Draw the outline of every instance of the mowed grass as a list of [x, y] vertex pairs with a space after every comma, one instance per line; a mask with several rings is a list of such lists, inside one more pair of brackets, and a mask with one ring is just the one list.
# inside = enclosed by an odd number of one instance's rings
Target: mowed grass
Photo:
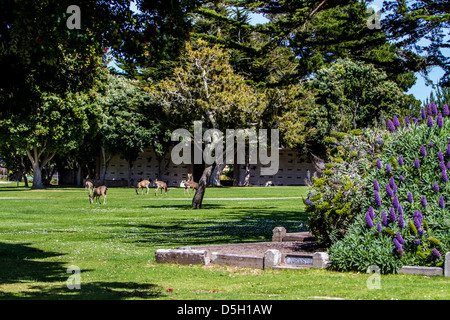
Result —
[[[16, 188], [12, 185], [0, 185], [0, 299], [259, 299], [449, 299], [450, 278], [397, 275], [381, 275], [381, 289], [371, 290], [367, 287], [368, 274], [334, 272], [322, 270], [264, 270], [223, 266], [181, 266], [174, 264], [156, 264], [154, 251], [160, 248], [174, 248], [179, 246], [260, 241], [271, 241], [272, 229], [277, 226], [285, 226], [288, 232], [303, 231], [307, 218], [300, 197], [306, 194], [306, 187], [291, 187], [207, 188], [202, 210], [191, 210], [191, 198], [183, 195], [183, 189], [171, 188], [167, 197], [159, 195], [155, 197], [153, 188], [148, 195], [136, 195], [134, 188], [110, 188], [106, 205], [90, 204], [86, 192], [80, 188], [49, 188], [45, 190], [30, 190], [26, 188]], [[76, 266], [80, 269], [81, 289], [70, 290], [66, 283], [68, 266]], [[277, 197], [286, 197], [292, 199], [269, 199]]]

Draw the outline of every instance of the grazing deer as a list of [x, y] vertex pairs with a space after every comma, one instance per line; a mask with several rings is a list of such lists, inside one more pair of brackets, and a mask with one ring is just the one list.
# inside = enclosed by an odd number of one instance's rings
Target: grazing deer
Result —
[[144, 194], [144, 188], [146, 188], [146, 194], [148, 194], [149, 190], [149, 186], [151, 182], [151, 178], [150, 180], [142, 180], [137, 184], [136, 188], [136, 192], [139, 196], [139, 189], [142, 189], [142, 194]]
[[168, 189], [167, 188], [167, 184], [165, 182], [161, 181], [155, 180], [155, 196], [157, 196], [157, 190], [160, 189], [161, 189], [161, 195], [164, 188], [165, 191], [165, 195], [167, 196]]
[[87, 189], [89, 196], [91, 195], [91, 190], [92, 192], [94, 187], [92, 182], [88, 180], [86, 180], [85, 185], [85, 190]]
[[198, 188], [198, 183], [195, 182], [194, 183], [192, 174], [189, 174], [188, 172], [188, 178], [186, 182], [185, 183], [184, 195], [186, 194], [186, 190], [188, 191], [188, 195], [190, 195], [190, 193], [189, 189], [191, 188], [195, 190], [199, 189]]
[[92, 205], [95, 197], [96, 202], [97, 204], [97, 200], [101, 205], [99, 198], [101, 194], [102, 195], [104, 200], [102, 204], [106, 204], [106, 195], [107, 187], [105, 186], [99, 186], [101, 187], [94, 188], [93, 191], [92, 195], [89, 196], [90, 202]]

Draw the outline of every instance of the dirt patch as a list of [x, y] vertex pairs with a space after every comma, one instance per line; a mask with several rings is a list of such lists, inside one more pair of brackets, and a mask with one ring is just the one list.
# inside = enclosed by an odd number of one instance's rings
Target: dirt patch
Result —
[[[263, 256], [266, 251], [270, 249], [274, 249], [278, 250], [283, 254], [312, 254], [319, 251], [326, 251], [326, 249], [318, 247], [315, 242], [299, 242], [293, 241], [291, 242], [268, 242], [246, 243], [227, 244], [217, 245], [193, 246], [189, 247], [193, 250], [207, 250], [210, 252], [217, 252], [221, 253], [245, 255], [259, 256]], [[187, 247], [180, 247], [177, 249], [185, 248], [189, 248]]]

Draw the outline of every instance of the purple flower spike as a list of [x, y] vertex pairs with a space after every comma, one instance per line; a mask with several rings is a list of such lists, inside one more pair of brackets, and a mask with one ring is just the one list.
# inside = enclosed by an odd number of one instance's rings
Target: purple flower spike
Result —
[[[376, 161], [376, 164], [379, 170], [380, 169], [382, 168], [381, 162], [378, 158]], [[450, 149], [448, 149], [449, 150], [450, 152]]]
[[386, 189], [387, 194], [389, 197], [393, 197], [394, 194], [389, 184], [387, 184], [385, 189]]
[[395, 127], [396, 128], [400, 126], [400, 123], [397, 116], [394, 116], [393, 119], [393, 123]]
[[403, 166], [404, 162], [401, 156], [399, 156], [398, 159], [398, 164], [401, 166]]
[[421, 241], [420, 239], [415, 239], [414, 242], [415, 245], [420, 245]]
[[420, 168], [420, 163], [419, 159], [416, 158], [414, 163], [414, 167], [418, 169]]
[[445, 208], [445, 204], [443, 196], [440, 196], [439, 201], [439, 206], [441, 209]]
[[404, 228], [405, 227], [404, 218], [403, 220], [403, 215], [399, 215], [398, 224], [398, 225], [400, 228]]
[[373, 183], [373, 187], [375, 191], [379, 191], [380, 190], [379, 185], [377, 179], [374, 179]]
[[369, 215], [371, 219], [374, 219], [374, 211], [372, 206], [370, 206], [368, 210]]
[[419, 236], [423, 236], [424, 234], [424, 229], [418, 229], [418, 232]]
[[441, 257], [441, 253], [435, 248], [434, 247], [431, 251], [431, 260], [433, 261], [437, 260]]
[[400, 216], [401, 215], [402, 217], [403, 213], [403, 209], [401, 205], [399, 205], [397, 210]]
[[403, 238], [402, 237], [400, 232], [397, 232], [396, 237], [396, 238], [400, 244], [405, 244], [405, 242]]
[[448, 177], [446, 173], [446, 171], [442, 171], [441, 174], [442, 180], [443, 182], [447, 182], [448, 181]]
[[442, 152], [440, 149], [438, 153], [438, 158], [440, 161], [444, 161], [444, 157]]
[[425, 207], [427, 207], [428, 206], [427, 201], [425, 196], [422, 196], [420, 201], [422, 206]]
[[410, 120], [408, 116], [405, 116], [405, 124], [408, 128]]
[[440, 171], [442, 172], [446, 171], [446, 167], [444, 161], [441, 161], [439, 164]]
[[437, 116], [437, 124], [439, 128], [442, 128], [443, 126], [443, 117], [441, 113], [440, 112]]
[[421, 115], [422, 119], [426, 119], [426, 114], [424, 109], [422, 107], [421, 111]]
[[432, 126], [433, 128], [434, 123], [432, 118], [433, 117], [429, 116], [427, 118], [427, 126], [431, 128]]
[[396, 252], [401, 256], [403, 256], [404, 253], [403, 248], [402, 246], [396, 238], [394, 238], [393, 241], [394, 245], [396, 249]]
[[428, 104], [426, 107], [426, 111], [427, 115], [431, 115], [433, 114], [431, 106], [431, 104]]
[[404, 177], [401, 175], [400, 174], [399, 179], [403, 182], [404, 181]]
[[395, 185], [395, 181], [393, 176], [391, 176], [389, 180], [389, 185], [392, 189]]
[[382, 225], [386, 227], [388, 226], [388, 219], [386, 215], [384, 210], [381, 211], [382, 219]]
[[375, 190], [374, 192], [375, 202], [377, 206], [381, 206], [382, 205], [382, 201], [379, 195], [378, 191]]
[[396, 216], [394, 208], [391, 207], [389, 211], [389, 218], [390, 222], [395, 222], [396, 220]]
[[411, 192], [410, 191], [407, 195], [407, 199], [409, 203], [412, 203], [413, 201], [413, 196]]
[[386, 164], [386, 169], [389, 174], [392, 170], [389, 164]]
[[446, 167], [447, 167], [448, 170], [450, 170], [450, 162], [448, 162]]
[[435, 192], [439, 192], [440, 190], [438, 183], [435, 182], [433, 185], [433, 188]]
[[418, 125], [418, 120], [415, 116], [413, 119], [414, 124], [417, 125]]
[[396, 131], [394, 123], [390, 120], [389, 119], [387, 124], [389, 131], [393, 132]]
[[449, 143], [446, 150], [446, 155], [449, 156], [450, 156], [450, 143]]
[[369, 212], [367, 212], [365, 216], [366, 224], [369, 228], [373, 227], [373, 222], [370, 216]]
[[379, 222], [377, 225], [377, 229], [378, 233], [381, 233], [381, 226]]
[[396, 211], [399, 207], [399, 201], [397, 195], [394, 195], [392, 202], [394, 209], [396, 209]]
[[422, 222], [423, 220], [423, 216], [421, 211], [418, 210], [414, 212], [413, 217], [413, 223], [417, 230], [421, 229]]
[[427, 155], [425, 146], [423, 145], [421, 145], [420, 150], [420, 155], [424, 157]]
[[436, 115], [438, 113], [436, 104], [434, 103], [436, 102], [432, 102], [431, 105], [431, 110], [433, 115]]
[[449, 108], [447, 104], [445, 104], [443, 110], [443, 115], [445, 116], [449, 116], [450, 113]]

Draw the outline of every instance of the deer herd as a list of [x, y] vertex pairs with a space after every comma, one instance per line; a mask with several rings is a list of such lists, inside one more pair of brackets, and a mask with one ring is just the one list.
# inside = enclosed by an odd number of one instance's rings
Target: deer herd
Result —
[[[96, 203], [101, 203], [100, 195], [103, 197], [103, 204], [106, 204], [106, 193], [108, 189], [105, 185], [97, 187], [94, 187], [93, 183], [89, 180], [86, 179], [85, 188], [88, 192], [90, 203], [93, 204], [95, 199]], [[152, 179], [143, 180], [141, 179], [137, 184], [135, 188], [136, 194], [139, 195], [139, 191], [142, 190], [142, 195], [144, 195], [144, 189], [146, 189], [146, 195], [149, 191], [149, 188], [152, 184]], [[194, 182], [192, 174], [188, 174], [188, 179], [184, 183], [184, 195], [186, 195], [186, 190], [190, 197], [190, 189], [198, 190], [198, 183]], [[162, 181], [156, 179], [153, 184], [155, 188], [155, 196], [157, 196], [157, 192], [160, 188], [162, 196], [163, 189], [167, 197], [168, 188], [166, 183]]]

